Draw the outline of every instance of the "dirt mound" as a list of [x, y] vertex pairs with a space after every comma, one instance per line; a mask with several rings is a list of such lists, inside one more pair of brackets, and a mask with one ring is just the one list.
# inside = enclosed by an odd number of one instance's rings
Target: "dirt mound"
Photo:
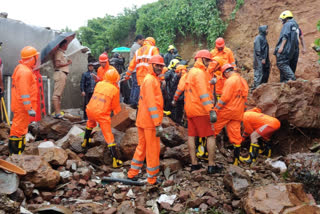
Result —
[[[276, 66], [276, 59], [272, 54], [273, 52], [281, 31], [282, 25], [278, 18], [280, 13], [285, 10], [290, 10], [293, 14], [303, 32], [307, 50], [307, 53], [303, 55], [300, 51], [300, 56], [296, 73], [296, 76], [304, 79], [311, 80], [320, 76], [320, 67], [317, 62], [318, 57], [312, 49], [311, 46], [315, 39], [320, 37], [320, 33], [316, 30], [316, 24], [319, 19], [319, 12], [316, 8], [316, 5], [320, 5], [320, 0], [307, 0], [302, 3], [299, 1], [279, 1], [273, 0], [269, 1], [247, 0], [237, 13], [235, 17], [235, 20], [231, 21], [225, 33], [226, 45], [232, 49], [239, 65], [250, 73], [249, 84], [252, 83], [253, 73], [253, 41], [258, 32], [258, 27], [261, 25], [269, 25], [269, 33], [267, 37], [270, 46], [271, 74], [269, 82], [279, 82], [279, 72]], [[227, 0], [221, 5], [222, 17], [227, 17], [230, 12], [235, 6], [235, 1]], [[303, 48], [300, 45], [300, 50]]]

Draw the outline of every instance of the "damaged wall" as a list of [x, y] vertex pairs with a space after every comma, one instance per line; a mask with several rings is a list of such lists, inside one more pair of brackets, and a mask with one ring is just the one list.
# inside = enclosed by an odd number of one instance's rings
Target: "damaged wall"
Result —
[[[26, 24], [20, 21], [6, 18], [0, 18], [0, 34], [1, 36], [0, 41], [3, 42], [2, 48], [0, 51], [0, 57], [2, 58], [4, 65], [4, 70], [3, 72], [4, 76], [11, 76], [15, 67], [18, 63], [20, 56], [20, 52], [22, 48], [28, 45], [34, 46], [39, 52], [53, 39], [60, 33], [57, 31], [40, 27]], [[87, 55], [80, 52], [70, 57], [73, 62], [70, 68], [70, 73], [68, 77], [66, 88], [63, 95], [62, 102], [62, 108], [77, 108], [81, 107], [82, 101], [79, 86], [82, 73], [87, 70]], [[53, 90], [53, 75], [54, 71], [52, 65], [41, 70], [42, 75], [50, 77], [51, 89], [51, 95]], [[82, 47], [80, 43], [76, 38], [70, 44], [66, 53], [67, 54], [73, 52], [73, 51]], [[49, 101], [46, 97], [46, 103]]]

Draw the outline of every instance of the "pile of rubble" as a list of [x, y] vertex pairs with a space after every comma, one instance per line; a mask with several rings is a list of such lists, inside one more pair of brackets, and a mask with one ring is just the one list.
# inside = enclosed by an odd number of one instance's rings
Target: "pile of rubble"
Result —
[[[50, 117], [46, 117], [37, 124], [32, 124], [32, 133], [36, 137], [35, 142], [29, 142], [23, 155], [15, 155], [8, 157], [7, 144], [0, 145], [0, 158], [15, 164], [25, 170], [27, 174], [21, 177], [0, 170], [0, 180], [7, 180], [5, 184], [0, 183], [4, 188], [0, 188], [0, 206], [4, 213], [45, 213], [49, 210], [54, 210], [59, 213], [180, 213], [240, 213], [244, 212], [249, 213], [302, 213], [301, 210], [311, 210], [315, 213], [320, 213], [320, 209], [311, 195], [304, 192], [302, 183], [286, 183], [290, 181], [303, 182], [298, 180], [289, 180], [291, 175], [283, 176], [283, 170], [274, 164], [277, 160], [270, 160], [266, 164], [262, 158], [251, 167], [244, 165], [240, 167], [228, 165], [227, 158], [218, 152], [217, 161], [225, 168], [220, 174], [206, 175], [206, 163], [202, 162], [203, 168], [197, 171], [190, 172], [188, 147], [186, 143], [187, 139], [187, 130], [177, 125], [168, 118], [164, 118], [163, 125], [165, 133], [161, 138], [161, 178], [164, 182], [158, 186], [145, 185], [141, 186], [125, 185], [119, 182], [111, 183], [106, 181], [104, 177], [126, 178], [126, 174], [130, 167], [130, 162], [138, 142], [137, 130], [134, 126], [136, 111], [123, 105], [123, 111], [118, 115], [114, 116], [112, 124], [118, 151], [124, 161], [124, 167], [119, 169], [111, 169], [111, 159], [100, 129], [95, 130], [93, 147], [86, 152], [80, 150], [86, 123], [81, 123], [77, 120], [69, 121], [54, 120]], [[147, 176], [143, 167], [140, 181], [144, 182]], [[286, 163], [289, 170], [292, 164], [285, 159], [282, 164]]]

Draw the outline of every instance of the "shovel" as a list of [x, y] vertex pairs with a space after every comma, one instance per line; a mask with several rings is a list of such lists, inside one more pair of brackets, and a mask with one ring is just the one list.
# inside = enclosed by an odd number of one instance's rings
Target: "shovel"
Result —
[[19, 175], [26, 175], [26, 171], [23, 169], [15, 165], [4, 160], [0, 159], [0, 168], [1, 168], [7, 171], [15, 173]]

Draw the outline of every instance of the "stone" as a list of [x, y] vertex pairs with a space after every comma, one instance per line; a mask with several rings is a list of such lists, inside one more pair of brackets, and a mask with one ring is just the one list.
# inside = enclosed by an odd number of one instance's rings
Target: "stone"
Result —
[[212, 207], [217, 207], [219, 204], [219, 202], [216, 198], [212, 197], [207, 200], [207, 204]]
[[[301, 205], [305, 205], [312, 206], [309, 204], [313, 203], [313, 202], [304, 191], [303, 184], [299, 183], [280, 183], [276, 184], [270, 184], [266, 186], [259, 187], [253, 188], [248, 191], [248, 196], [244, 198], [243, 202], [243, 207], [246, 213], [250, 214], [263, 213], [298, 213], [296, 214], [310, 213], [300, 208]], [[316, 211], [311, 213], [320, 213], [320, 207], [312, 207], [310, 209], [314, 209]], [[308, 207], [305, 209], [309, 209]], [[296, 210], [300, 210], [299, 212]]]
[[44, 158], [44, 160], [51, 164], [51, 165], [60, 166], [65, 165], [66, 162], [68, 158], [68, 155], [66, 151], [58, 147], [53, 147], [49, 148], [39, 148], [39, 155]]
[[52, 192], [41, 192], [41, 194], [42, 198], [46, 201], [50, 201], [54, 196]]
[[124, 201], [118, 206], [117, 210], [117, 214], [134, 214], [135, 212], [135, 210], [131, 202], [129, 201]]
[[15, 192], [9, 195], [9, 197], [10, 199], [15, 201], [21, 203], [25, 200], [25, 196], [23, 192], [19, 187]]
[[6, 123], [2, 122], [1, 124], [0, 122], [0, 140], [5, 140], [9, 138], [10, 128]]
[[163, 117], [162, 123], [162, 127], [165, 128], [173, 126], [176, 126], [176, 124], [171, 118], [167, 117]]
[[203, 203], [203, 199], [201, 198], [195, 198], [195, 199], [187, 201], [186, 205], [188, 208], [192, 208], [199, 207], [201, 203], [202, 204]]
[[[95, 147], [91, 148], [86, 152], [85, 157], [86, 160], [95, 164], [100, 165], [105, 163], [104, 160], [107, 157], [109, 157], [109, 154], [107, 152], [107, 148], [105, 144], [102, 144], [102, 145]], [[109, 160], [111, 164], [111, 157], [110, 156]], [[107, 160], [106, 162], [108, 162]]]
[[3, 194], [0, 194], [0, 206], [2, 211], [4, 211], [4, 213], [20, 213], [20, 203], [14, 201], [8, 198], [8, 196]]
[[11, 194], [18, 190], [19, 182], [20, 181], [18, 175], [14, 173], [8, 173], [5, 171], [1, 169], [0, 170], [0, 194]]
[[161, 164], [163, 171], [167, 168], [170, 168], [170, 172], [178, 171], [178, 170], [182, 169], [182, 165], [179, 160], [173, 159], [169, 158], [171, 159], [165, 159], [161, 160]]
[[64, 137], [60, 139], [55, 142], [57, 146], [62, 147], [60, 148], [67, 149], [69, 147], [70, 143], [70, 138], [72, 137], [79, 136], [83, 133], [84, 133], [83, 129], [82, 129], [78, 126], [77, 125], [73, 125], [71, 129], [69, 131]]
[[34, 187], [35, 186], [32, 182], [28, 181], [22, 181], [21, 183], [20, 181], [20, 186], [24, 192], [24, 193], [27, 198], [31, 198], [33, 193]]
[[202, 203], [199, 207], [202, 212], [206, 212], [208, 208], [208, 205], [204, 203]]
[[31, 133], [35, 136], [36, 136], [41, 139], [52, 139], [57, 140], [65, 136], [69, 131], [72, 128], [73, 124], [69, 121], [57, 119], [52, 118], [54, 117], [48, 116], [43, 117], [38, 123], [39, 124], [39, 128], [37, 129], [37, 133]]
[[103, 210], [105, 210], [105, 206], [104, 208], [103, 204], [97, 203], [84, 203], [80, 204], [77, 204], [76, 208], [76, 212], [77, 211], [82, 214], [83, 213], [92, 213], [94, 214], [103, 213]]
[[171, 158], [176, 159], [180, 161], [184, 164], [186, 164], [190, 163], [190, 156], [188, 147], [187, 143], [185, 143], [178, 146], [172, 148], [168, 147], [167, 147], [165, 152], [164, 154], [164, 158]]
[[113, 207], [109, 209], [106, 210], [106, 212], [105, 210], [103, 214], [115, 214], [117, 212], [117, 208]]
[[170, 204], [165, 202], [161, 202], [160, 205], [161, 208], [167, 210], [171, 210], [171, 205]]
[[92, 170], [88, 167], [80, 167], [82, 168], [78, 168], [77, 171], [79, 174], [80, 179], [83, 179], [87, 181], [90, 180], [92, 174]]
[[180, 201], [180, 202], [184, 202], [187, 201], [187, 200], [190, 196], [190, 191], [180, 190], [179, 197], [178, 197]]
[[[95, 146], [98, 146], [102, 144], [106, 144], [104, 137], [101, 130], [97, 131], [93, 134], [93, 141]], [[119, 131], [116, 129], [112, 128], [112, 132], [114, 136], [114, 142], [118, 145], [120, 145], [120, 143], [122, 139], [125, 134], [124, 132]]]
[[123, 132], [132, 127], [135, 125], [136, 115], [136, 110], [131, 108], [127, 105], [123, 103], [121, 103], [121, 111], [117, 114], [112, 117], [111, 123], [111, 127]]
[[169, 126], [171, 127], [164, 128], [163, 133], [161, 137], [161, 141], [163, 142], [165, 146], [172, 147], [178, 146], [187, 142], [188, 134], [187, 129], [181, 126]]
[[235, 195], [236, 196], [240, 198], [244, 196], [250, 184], [250, 180], [244, 170], [238, 166], [230, 165], [227, 169], [226, 175], [225, 175], [223, 179], [224, 185], [228, 188], [232, 190], [232, 191]]
[[153, 214], [155, 213], [150, 210], [142, 206], [137, 206], [135, 210], [135, 213], [138, 214]]
[[68, 155], [68, 160], [71, 160], [82, 161], [80, 157], [75, 153], [69, 149], [66, 149], [65, 151]]
[[45, 161], [43, 157], [30, 155], [12, 155], [6, 160], [20, 167], [25, 170], [26, 170], [27, 174], [22, 178], [24, 181], [28, 181], [32, 182], [35, 186], [37, 188], [46, 188], [53, 189], [58, 183], [60, 179], [60, 176], [58, 171], [52, 169], [50, 165]]
[[241, 204], [241, 200], [233, 200], [232, 203], [232, 207], [236, 208], [240, 208]]
[[175, 204], [172, 209], [172, 211], [177, 212], [175, 213], [179, 213], [183, 211], [185, 207], [184, 206], [183, 204], [177, 203], [179, 204]]

